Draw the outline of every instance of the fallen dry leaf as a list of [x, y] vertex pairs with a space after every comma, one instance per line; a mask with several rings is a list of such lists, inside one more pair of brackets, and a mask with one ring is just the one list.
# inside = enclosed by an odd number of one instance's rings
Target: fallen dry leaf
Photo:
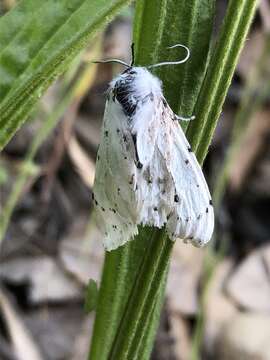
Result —
[[167, 294], [169, 306], [172, 311], [178, 312], [187, 315], [193, 315], [197, 313], [198, 307], [198, 286], [201, 273], [204, 253], [202, 249], [195, 248], [191, 245], [187, 245], [178, 240], [174, 246], [174, 250], [169, 272], [167, 288]]
[[53, 258], [46, 256], [16, 258], [2, 263], [0, 269], [0, 278], [15, 284], [28, 283], [30, 284], [29, 293], [29, 301], [34, 304], [38, 304], [42, 302], [53, 301], [55, 302], [80, 299], [82, 299], [81, 288], [77, 282], [66, 274], [59, 266]]
[[266, 312], [270, 313], [270, 246], [266, 246], [258, 250], [253, 251], [236, 269], [227, 282], [226, 289], [229, 296], [237, 303], [239, 307], [250, 310], [260, 312]]
[[267, 110], [263, 110], [254, 114], [254, 115], [250, 121], [247, 129], [246, 129], [237, 152], [234, 156], [232, 163], [230, 167], [229, 177], [230, 187], [235, 191], [240, 190], [242, 185], [248, 179], [248, 174], [252, 168], [255, 164], [255, 160], [259, 154], [262, 148], [265, 143], [265, 135], [270, 128], [270, 112]]

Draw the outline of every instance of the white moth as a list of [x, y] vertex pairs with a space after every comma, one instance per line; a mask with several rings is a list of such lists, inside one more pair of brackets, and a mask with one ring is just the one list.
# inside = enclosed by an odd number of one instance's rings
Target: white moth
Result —
[[106, 105], [100, 146], [98, 151], [93, 196], [99, 224], [104, 233], [104, 248], [109, 251], [117, 248], [133, 238], [138, 232], [138, 224], [153, 226], [159, 228], [166, 227], [167, 234], [172, 241], [179, 238], [186, 242], [190, 241], [196, 246], [202, 246], [209, 241], [213, 232], [214, 222], [214, 215], [211, 197], [203, 173], [179, 124], [179, 117], [173, 113], [163, 95], [161, 81], [150, 73], [146, 68], [129, 66], [126, 70], [110, 83]]

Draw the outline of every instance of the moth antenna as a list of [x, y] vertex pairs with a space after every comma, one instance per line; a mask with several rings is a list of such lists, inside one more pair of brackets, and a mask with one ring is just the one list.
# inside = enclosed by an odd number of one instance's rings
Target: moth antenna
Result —
[[180, 44], [178, 44], [168, 47], [168, 49], [176, 48], [177, 47], [181, 47], [185, 49], [187, 53], [187, 54], [184, 59], [178, 61], [164, 62], [159, 63], [148, 66], [146, 67], [149, 68], [153, 68], [166, 65], [175, 65], [179, 64], [184, 63], [188, 60], [190, 56], [190, 52], [189, 48], [184, 45]]
[[132, 59], [130, 65], [131, 68], [134, 64], [135, 58], [134, 47], [134, 43], [132, 43], [131, 47], [131, 51]]
[[114, 58], [112, 59], [103, 60], [97, 61], [93, 61], [93, 63], [117, 63], [125, 66], [129, 68], [132, 66], [123, 61], [119, 59], [114, 59]]

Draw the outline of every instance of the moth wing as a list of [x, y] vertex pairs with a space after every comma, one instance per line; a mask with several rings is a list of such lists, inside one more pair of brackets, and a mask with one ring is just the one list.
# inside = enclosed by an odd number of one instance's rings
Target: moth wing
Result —
[[175, 188], [174, 205], [174, 209], [170, 215], [167, 224], [167, 230], [171, 238], [174, 239], [178, 237], [190, 241], [197, 246], [201, 246], [207, 243], [211, 238], [214, 226], [214, 213], [210, 193], [201, 168], [195, 156], [190, 147], [181, 127], [168, 110], [165, 114], [164, 121], [160, 123], [162, 128], [159, 137], [158, 146], [165, 159], [167, 165], [168, 171], [172, 176]]
[[135, 155], [135, 151], [131, 133], [127, 126], [127, 119], [120, 107], [118, 103], [113, 102], [111, 96], [106, 105], [100, 145], [97, 156], [95, 183], [93, 191], [97, 218], [101, 228], [104, 229], [104, 247], [108, 250], [112, 250], [122, 245], [135, 235], [137, 234], [137, 214], [134, 205], [134, 189], [135, 179], [133, 179], [136, 169], [134, 161]]
[[132, 129], [131, 127], [132, 134], [136, 136], [136, 149], [138, 157], [140, 162], [145, 166], [152, 160], [155, 148], [156, 141], [158, 133], [159, 123], [155, 120], [157, 120], [156, 114], [158, 109], [159, 103], [159, 98], [154, 95], [150, 97], [147, 97], [143, 104], [139, 107], [135, 114], [132, 118]]

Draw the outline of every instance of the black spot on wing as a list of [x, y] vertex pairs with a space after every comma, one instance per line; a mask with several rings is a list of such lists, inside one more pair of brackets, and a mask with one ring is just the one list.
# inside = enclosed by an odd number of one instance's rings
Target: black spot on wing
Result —
[[168, 104], [165, 98], [162, 98], [162, 101], [165, 108], [169, 107], [168, 106]]
[[130, 178], [129, 183], [131, 186], [134, 182], [134, 180], [135, 174], [132, 174], [131, 178]]
[[135, 164], [138, 169], [142, 169], [143, 165], [139, 160], [137, 148], [137, 138], [136, 134], [132, 134], [132, 139], [134, 144], [135, 152]]

